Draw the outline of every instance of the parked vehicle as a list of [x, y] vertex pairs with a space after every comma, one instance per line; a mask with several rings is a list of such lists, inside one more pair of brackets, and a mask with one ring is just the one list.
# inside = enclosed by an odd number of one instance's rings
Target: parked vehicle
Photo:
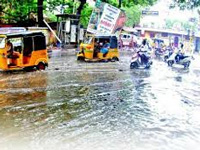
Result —
[[139, 51], [135, 52], [133, 56], [132, 57], [130, 67], [130, 69], [146, 69], [150, 68], [150, 67], [152, 64], [152, 62], [150, 54], [148, 51], [143, 49], [139, 49]]
[[162, 57], [165, 53], [165, 51], [161, 48], [156, 48], [155, 50], [155, 54], [156, 58], [162, 58]]
[[89, 36], [84, 42], [80, 44], [80, 49], [77, 55], [77, 60], [94, 61], [109, 61], [107, 60], [114, 61], [118, 61], [119, 59], [118, 42], [117, 37], [114, 35], [91, 35], [93, 36]]
[[3, 70], [12, 70], [27, 69], [31, 69], [35, 68], [39, 70], [44, 70], [48, 65], [48, 55], [46, 47], [46, 43], [44, 34], [41, 32], [19, 32], [21, 33], [16, 33], [0, 34], [0, 69]]
[[168, 66], [170, 66], [170, 67], [174, 65], [174, 64], [183, 65], [185, 69], [189, 68], [191, 61], [191, 57], [190, 56], [186, 56], [182, 54], [177, 53], [179, 54], [174, 53], [168, 58], [170, 59], [167, 59]]
[[171, 48], [166, 48], [164, 55], [164, 58], [163, 58], [166, 63], [169, 58], [173, 53], [173, 49]]

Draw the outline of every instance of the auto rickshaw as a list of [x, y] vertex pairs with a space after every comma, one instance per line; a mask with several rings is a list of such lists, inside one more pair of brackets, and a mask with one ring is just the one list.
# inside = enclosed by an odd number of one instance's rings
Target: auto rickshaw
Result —
[[[0, 69], [5, 71], [14, 70], [18, 70], [22, 69], [27, 70], [35, 68], [39, 70], [45, 70], [45, 69], [48, 65], [48, 55], [46, 47], [46, 42], [44, 34], [41, 32], [29, 32], [28, 31], [24, 32], [16, 33], [0, 34]], [[12, 54], [8, 54], [9, 49], [12, 49]], [[12, 43], [12, 46], [9, 46], [8, 43]]]
[[[86, 40], [82, 43], [80, 45], [80, 50], [78, 54], [77, 55], [77, 60], [94, 61], [102, 61], [106, 60], [115, 61], [119, 61], [119, 60], [118, 41], [116, 36], [114, 35], [93, 35], [86, 38]], [[109, 43], [108, 52], [103, 54], [102, 49], [104, 47], [105, 43]]]

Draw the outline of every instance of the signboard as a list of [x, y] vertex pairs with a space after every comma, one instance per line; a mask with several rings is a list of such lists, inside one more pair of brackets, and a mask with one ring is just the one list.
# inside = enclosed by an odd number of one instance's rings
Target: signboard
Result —
[[142, 13], [142, 15], [146, 15], [157, 16], [159, 15], [159, 11], [149, 11], [143, 10]]
[[87, 30], [87, 31], [92, 33], [94, 34], [98, 33], [115, 34], [117, 30], [118, 31], [121, 30], [124, 25], [126, 20], [125, 13], [123, 12], [119, 9], [113, 6], [106, 3], [101, 3], [95, 7], [91, 15]]
[[11, 33], [23, 32], [27, 30], [23, 27], [1, 27], [0, 30], [0, 34], [4, 34]]
[[70, 31], [70, 20], [66, 20], [65, 29], [68, 34]]
[[82, 40], [84, 39], [84, 29], [82, 28], [80, 28], [79, 39]]
[[97, 30], [103, 33], [112, 33], [114, 27], [117, 19], [119, 15], [120, 11], [120, 10], [115, 7], [111, 6], [112, 5], [105, 4], [104, 7], [103, 13], [101, 17], [98, 25]]
[[189, 21], [192, 22], [196, 22], [196, 18], [189, 18]]
[[71, 25], [71, 31], [70, 42], [76, 42], [76, 25]]

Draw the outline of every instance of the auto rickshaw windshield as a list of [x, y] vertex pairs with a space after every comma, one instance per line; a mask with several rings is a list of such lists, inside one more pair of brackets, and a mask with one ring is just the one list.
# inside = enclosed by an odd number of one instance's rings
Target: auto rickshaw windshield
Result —
[[5, 38], [4, 37], [0, 37], [0, 46], [1, 50], [3, 48], [5, 48]]
[[92, 42], [92, 37], [88, 37], [84, 40], [84, 44], [91, 44]]

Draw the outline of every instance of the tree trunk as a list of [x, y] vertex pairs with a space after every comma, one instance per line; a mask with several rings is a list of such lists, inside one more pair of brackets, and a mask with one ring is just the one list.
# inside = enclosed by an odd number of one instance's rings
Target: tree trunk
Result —
[[119, 3], [118, 8], [121, 8], [122, 0], [119, 0]]
[[86, 0], [80, 0], [81, 2], [81, 3], [77, 10], [77, 15], [80, 15], [84, 5], [86, 2]]
[[43, 27], [44, 26], [43, 19], [43, 1], [45, 0], [38, 0], [37, 2], [38, 10], [37, 8], [38, 12], [38, 23], [39, 27]]

